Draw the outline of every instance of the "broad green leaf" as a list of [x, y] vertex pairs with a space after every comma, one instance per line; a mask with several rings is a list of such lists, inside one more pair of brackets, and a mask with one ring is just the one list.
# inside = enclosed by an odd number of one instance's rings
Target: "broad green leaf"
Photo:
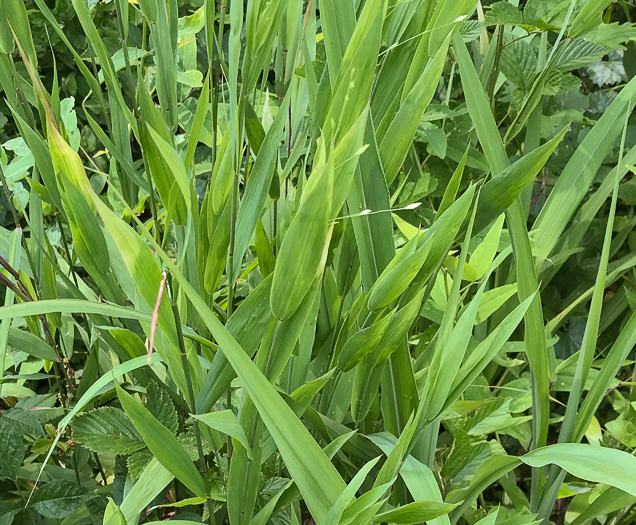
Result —
[[446, 59], [449, 41], [445, 40], [441, 46], [436, 49], [434, 57], [430, 61], [398, 110], [380, 145], [379, 151], [387, 182], [390, 184], [395, 178], [399, 169], [403, 162], [412, 143], [416, 131], [420, 123], [421, 117], [432, 98], [437, 87]]
[[[162, 277], [161, 271], [153, 254], [148, 246], [137, 233], [111, 210], [93, 193], [92, 199], [109, 233], [116, 243], [125, 243], [127, 249], [119, 251], [129, 273], [133, 278], [142, 300], [141, 304], [148, 309], [155, 304]], [[174, 317], [168, 305], [168, 301], [162, 301], [158, 310], [157, 324], [167, 339], [166, 344], [155, 345], [157, 351], [168, 366], [170, 373], [182, 392], [187, 392], [186, 381], [178, 345]], [[198, 371], [198, 361], [189, 360], [193, 374]]]
[[193, 164], [196, 148], [201, 137], [202, 132], [208, 112], [210, 95], [210, 73], [207, 75], [200, 94], [192, 126], [188, 135], [188, 144], [184, 162], [187, 171]]
[[469, 258], [470, 266], [474, 269], [477, 279], [484, 277], [489, 267], [493, 261], [498, 250], [500, 237], [504, 221], [503, 213], [492, 226], [482, 242], [475, 249]]
[[517, 284], [509, 284], [485, 292], [481, 300], [475, 321], [475, 325], [485, 321], [505, 303], [509, 299], [517, 293]]
[[378, 51], [381, 44], [382, 34], [382, 24], [387, 7], [387, 0], [370, 0], [364, 4], [356, 23], [337, 71], [331, 62], [329, 77], [333, 91], [333, 95], [328, 111], [325, 116], [325, 125], [323, 129], [325, 140], [339, 143], [361, 117], [367, 107], [372, 88]]
[[127, 521], [119, 507], [117, 506], [110, 497], [104, 513], [103, 525], [127, 525]]
[[29, 18], [24, 3], [19, 0], [7, 0], [3, 5], [3, 13], [6, 23], [2, 27], [2, 31], [3, 35], [2, 40], [8, 51], [2, 51], [9, 53], [13, 51], [13, 34], [23, 49], [32, 63], [37, 67], [37, 55], [33, 39]]
[[199, 497], [205, 497], [206, 493], [204, 480], [192, 461], [172, 432], [166, 428], [142, 405], [122, 389], [118, 387], [118, 395], [122, 406], [153, 455], [178, 479]]
[[355, 495], [364, 482], [366, 477], [379, 460], [379, 456], [368, 462], [361, 468], [358, 471], [350, 482], [342, 492], [329, 511], [324, 522], [327, 525], [338, 525], [345, 511], [351, 502], [355, 500]]
[[[161, 156], [163, 161], [169, 172], [171, 181], [169, 198], [164, 202], [167, 208], [172, 202], [183, 203], [188, 209], [191, 203], [190, 188], [190, 183], [183, 160], [172, 146], [158, 133], [149, 125], [148, 131], [155, 144], [156, 150]], [[174, 196], [177, 191], [177, 187], [180, 192], [180, 196]]]
[[65, 299], [57, 299], [55, 300], [44, 300], [25, 303], [20, 303], [5, 307], [0, 307], [0, 320], [30, 316], [34, 316], [53, 313], [74, 314], [92, 313], [123, 318], [150, 321], [150, 315], [139, 312], [131, 308], [104, 303], [99, 303], [85, 300]]
[[371, 289], [369, 293], [368, 305], [370, 310], [381, 310], [396, 300], [407, 288], [413, 281], [426, 261], [431, 247], [429, 243], [423, 243], [418, 249], [419, 236], [412, 238], [408, 244], [397, 254], [380, 275]]
[[[373, 119], [370, 114], [367, 124], [363, 142], [370, 145], [360, 158], [359, 166], [356, 171], [350, 192], [347, 198], [347, 204], [352, 217], [352, 222], [360, 257], [361, 278], [366, 291], [370, 290], [373, 285], [395, 254], [395, 248], [392, 237], [393, 225], [390, 216], [387, 211], [391, 207], [389, 194], [379, 154]], [[361, 213], [366, 210], [380, 213]]]
[[579, 36], [593, 29], [602, 23], [601, 14], [611, 4], [611, 0], [587, 0], [583, 5], [577, 14], [568, 30], [568, 34], [572, 38]]
[[467, 506], [471, 504], [476, 497], [487, 487], [506, 474], [521, 464], [521, 460], [515, 457], [503, 455], [492, 455], [479, 466], [472, 479], [469, 487], [464, 489], [451, 491], [446, 498], [446, 502], [453, 503], [463, 502], [451, 513], [451, 521], [454, 522], [461, 516]]
[[620, 489], [636, 497], [636, 479], [633, 474], [636, 470], [636, 457], [624, 451], [610, 448], [574, 443], [560, 443], [535, 450], [519, 458], [525, 463], [534, 467], [541, 467], [551, 464], [556, 464], [574, 476], [590, 481], [607, 484]]
[[320, 273], [325, 262], [325, 251], [330, 232], [329, 217], [333, 184], [333, 156], [328, 157], [323, 143], [317, 168], [309, 179], [303, 193], [303, 198], [282, 242], [273, 275], [272, 290], [270, 298], [270, 305], [272, 312], [278, 319], [283, 320], [290, 318], [300, 305], [303, 299]]
[[276, 508], [277, 504], [280, 499], [284, 494], [289, 487], [291, 487], [293, 482], [290, 480], [287, 484], [283, 486], [251, 520], [250, 523], [253, 525], [266, 525], [266, 524], [274, 512]]
[[461, 183], [469, 152], [469, 148], [467, 148], [452, 176], [446, 188], [441, 202], [436, 214], [437, 218], [447, 209], [452, 205], [455, 200]]
[[130, 491], [125, 497], [120, 507], [121, 511], [124, 515], [127, 522], [132, 522], [157, 496], [175, 477], [172, 473], [161, 464], [157, 459], [153, 458], [144, 469], [141, 475]]
[[3, 445], [0, 448], [0, 478], [5, 479], [16, 479], [18, 469], [21, 467], [26, 451], [22, 441], [22, 437], [16, 428], [4, 418], [0, 422], [0, 441]]
[[389, 511], [378, 514], [374, 517], [374, 522], [384, 522], [409, 525], [427, 522], [444, 515], [448, 513], [458, 505], [452, 504], [428, 501], [417, 501], [399, 507]]
[[151, 414], [164, 426], [175, 434], [177, 433], [178, 425], [178, 414], [167, 390], [152, 379], [146, 387], [146, 407]]
[[170, 128], [175, 129], [177, 122], [177, 56], [176, 52], [177, 40], [177, 34], [171, 30], [169, 7], [166, 3], [154, 3], [156, 16], [152, 21], [150, 35], [156, 55], [155, 63], [157, 68], [156, 87], [162, 113]]
[[[263, 337], [266, 328], [272, 318], [269, 305], [272, 277], [268, 276], [260, 285], [256, 287], [234, 312], [225, 326], [249, 356], [253, 356]], [[211, 410], [214, 404], [230, 385], [232, 380], [236, 377], [236, 373], [223, 352], [216, 352], [209, 370], [204, 379], [196, 401], [197, 410], [204, 412]]]
[[338, 357], [338, 366], [345, 372], [351, 370], [355, 365], [375, 348], [379, 343], [391, 321], [393, 314], [392, 312], [383, 317], [373, 325], [362, 329], [353, 335], [344, 345]]
[[578, 515], [572, 522], [572, 525], [581, 525], [585, 523], [593, 523], [594, 518], [622, 509], [626, 508], [636, 502], [636, 498], [633, 496], [613, 487], [610, 487], [586, 506], [585, 510]]
[[453, 283], [439, 331], [438, 339], [436, 344], [423, 394], [421, 404], [424, 416], [431, 422], [439, 412], [450, 393], [451, 384], [448, 379], [456, 376], [465, 355], [472, 332], [472, 327], [475, 321], [479, 305], [487, 283], [487, 279], [482, 283], [474, 297], [453, 326], [457, 310], [463, 269], [465, 264], [475, 218], [476, 206], [472, 212], [456, 270], [453, 276]]
[[534, 297], [530, 296], [509, 314], [488, 336], [485, 340], [478, 344], [476, 348], [467, 356], [453, 383], [451, 391], [447, 397], [443, 410], [448, 409], [461, 395], [464, 391], [477, 377], [494, 358], [502, 347], [506, 343], [525, 315]]
[[391, 317], [391, 321], [377, 346], [367, 357], [367, 361], [370, 366], [375, 367], [383, 365], [391, 354], [396, 351], [398, 347], [404, 340], [407, 335], [410, 328], [420, 312], [422, 301], [425, 291], [419, 293], [410, 302], [400, 309]]
[[[415, 501], [430, 501], [442, 504], [442, 496], [435, 476], [431, 470], [425, 465], [417, 460], [409, 454], [405, 459], [400, 471], [400, 475], [412, 496]], [[388, 456], [395, 445], [396, 441], [395, 437], [387, 433], [381, 433], [367, 436], [374, 443]], [[430, 525], [451, 525], [448, 516], [441, 516], [430, 521]]]
[[324, 35], [326, 55], [332, 77], [334, 81], [338, 73], [344, 55], [356, 25], [356, 17], [354, 4], [351, 0], [346, 0], [342, 3], [335, 0], [325, 0], [321, 6], [321, 19]]
[[76, 484], [77, 483], [59, 479], [61, 480], [54, 480], [44, 484], [34, 492], [30, 502], [31, 506], [46, 518], [63, 518], [69, 516], [79, 508], [81, 504], [92, 497], [91, 492], [87, 489]]
[[120, 410], [113, 407], [103, 407], [81, 414], [75, 418], [72, 425], [73, 439], [90, 450], [101, 453], [122, 454], [129, 454], [146, 447], [141, 437], [127, 416]]
[[487, 516], [478, 521], [476, 525], [495, 525], [497, 521], [499, 511], [499, 507], [493, 511]]
[[246, 449], [248, 457], [253, 460], [251, 449], [248, 438], [243, 428], [238, 419], [231, 410], [223, 410], [219, 411], [204, 414], [190, 414], [196, 419], [201, 421], [211, 428], [219, 431], [230, 436], [238, 441]]
[[432, 56], [447, 38], [463, 21], [474, 9], [477, 2], [474, 0], [462, 0], [458, 1], [448, 0], [442, 0], [437, 5], [427, 29], [431, 31], [428, 41], [428, 54]]

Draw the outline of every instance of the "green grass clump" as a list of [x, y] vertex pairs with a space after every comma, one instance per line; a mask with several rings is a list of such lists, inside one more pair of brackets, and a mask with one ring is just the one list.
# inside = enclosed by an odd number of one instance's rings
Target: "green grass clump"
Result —
[[0, 310], [0, 524], [119, 525], [162, 522], [243, 525], [364, 525], [373, 523], [451, 525], [636, 524], [636, 376], [633, 349], [636, 343], [636, 120], [636, 32], [634, 7], [625, 1], [328, 0], [3, 0], [0, 10], [0, 266], [4, 302]]

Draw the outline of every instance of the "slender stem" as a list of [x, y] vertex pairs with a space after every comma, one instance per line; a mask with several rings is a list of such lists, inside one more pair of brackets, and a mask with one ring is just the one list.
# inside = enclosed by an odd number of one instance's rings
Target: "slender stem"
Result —
[[[227, 317], [230, 318], [233, 312], [234, 293], [235, 289], [234, 260], [236, 229], [236, 225], [238, 206], [238, 197], [240, 173], [240, 168], [234, 171], [233, 182], [231, 196], [231, 214], [230, 237], [227, 268], [228, 292]], [[247, 155], [245, 155], [243, 161], [245, 170], [247, 171]]]
[[63, 248], [68, 260], [69, 268], [74, 279], [75, 285], [78, 286], [78, 279], [73, 262], [72, 255], [70, 250], [68, 241], [66, 235], [64, 231], [62, 222], [58, 217], [58, 227], [60, 231], [61, 240]]
[[216, 163], [217, 151], [218, 107], [219, 92], [219, 88], [221, 81], [221, 64], [223, 52], [223, 36], [224, 32], [225, 16], [227, 8], [227, 0], [222, 0], [220, 8], [218, 34], [215, 38], [216, 48], [216, 58], [214, 62], [214, 85], [212, 105], [213, 134], [212, 157], [212, 164]]
[[[172, 287], [172, 280], [170, 279], [169, 286], [169, 290], [171, 297], [171, 305], [177, 332], [178, 341], [181, 352], [181, 357], [184, 374], [186, 382], [188, 398], [188, 403], [191, 410], [196, 413], [196, 405], [189, 364], [187, 357], [180, 316], [176, 300], [176, 295], [175, 291]], [[198, 465], [205, 484], [208, 510], [210, 515], [210, 523], [213, 525], [215, 522], [214, 514], [210, 497], [210, 491], [207, 474], [207, 463], [203, 449], [201, 435], [197, 418], [193, 419], [193, 425], [198, 454]]]
[[159, 236], [160, 238], [158, 219], [157, 206], [154, 192], [154, 188], [149, 166], [145, 153], [143, 153], [143, 159], [147, 181], [148, 181], [150, 202], [151, 211], [154, 223], [154, 227], [153, 229], [155, 241], [159, 243]]
[[[329, 355], [333, 355], [334, 353], [338, 333], [340, 329], [340, 323], [343, 310], [344, 306], [344, 300], [347, 294], [346, 290], [339, 298], [340, 299], [338, 311], [335, 322], [335, 324], [330, 344], [330, 348]], [[347, 270], [344, 282], [345, 288], [350, 276], [353, 268], [355, 256], [355, 252], [352, 252]]]
[[20, 227], [20, 220], [19, 215], [12, 201], [11, 196], [1, 163], [0, 164], [0, 180], [2, 183], [5, 196], [15, 224], [16, 229]]
[[[231, 436], [228, 435], [227, 442], [227, 459], [229, 463], [233, 453], [233, 445], [232, 441]], [[227, 389], [226, 398], [226, 409], [232, 410], [232, 390], [231, 386]]]
[[22, 106], [26, 119], [30, 126], [34, 129], [36, 128], [35, 119], [31, 107], [26, 98], [17, 80], [18, 76], [14, 61], [11, 54], [9, 54], [10, 61], [9, 61], [11, 68], [11, 73], [15, 91], [19, 101]]
[[278, 242], [276, 237], [278, 233], [278, 199], [275, 199], [273, 203], [273, 209], [272, 242], [272, 250], [275, 257], [277, 253], [277, 246]]
[[490, 79], [489, 77], [488, 93], [493, 109], [495, 101], [494, 98], [496, 83], [499, 72], [501, 54], [503, 47], [504, 26], [499, 26], [497, 36], [497, 44], [495, 57], [493, 67]]
[[24, 295], [22, 290], [16, 285], [7, 277], [3, 274], [0, 273], [0, 282], [12, 291], [16, 295], [23, 299], [23, 300], [28, 301], [28, 298]]
[[93, 454], [98, 469], [101, 476], [102, 477], [104, 486], [108, 485], [107, 484], [107, 478], [104, 470], [98, 455], [96, 452]]
[[73, 453], [72, 458], [73, 466], [75, 473], [76, 481], [78, 486], [81, 486], [81, 482], [80, 478], [79, 467], [77, 462], [77, 458], [75, 453]]
[[11, 264], [5, 259], [0, 254], [0, 265], [4, 267], [8, 272], [11, 275], [15, 278], [18, 283], [20, 279], [20, 278], [19, 274]]
[[[120, 36], [120, 41], [123, 51], [125, 63], [126, 75], [130, 85], [130, 87], [133, 91], [133, 95], [132, 99], [134, 100], [135, 85], [134, 83], [128, 50], [127, 39], [125, 29], [123, 23], [123, 18], [119, 1], [116, 0], [115, 3], [118, 25]], [[133, 109], [136, 113], [137, 110], [136, 103]]]

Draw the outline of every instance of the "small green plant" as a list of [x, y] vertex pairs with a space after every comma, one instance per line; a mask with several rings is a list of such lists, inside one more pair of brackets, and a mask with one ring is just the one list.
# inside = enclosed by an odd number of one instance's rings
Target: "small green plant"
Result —
[[636, 29], [632, 4], [609, 1], [345, 0], [4, 0], [0, 14], [0, 181], [3, 185], [0, 245], [4, 302], [0, 312], [0, 524], [131, 524], [164, 522], [242, 525], [362, 525], [374, 523], [450, 525], [627, 524], [636, 521], [636, 379], [633, 356], [636, 335], [635, 130], [632, 112], [636, 102]]

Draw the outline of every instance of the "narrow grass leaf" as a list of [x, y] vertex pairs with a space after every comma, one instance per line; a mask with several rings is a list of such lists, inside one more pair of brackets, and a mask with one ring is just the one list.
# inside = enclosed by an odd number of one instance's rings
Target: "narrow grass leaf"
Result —
[[200, 497], [206, 497], [205, 483], [196, 467], [173, 433], [156, 420], [149, 411], [129, 394], [122, 389], [118, 387], [118, 396], [123, 408], [143, 438], [145, 443], [153, 454], [162, 464], [166, 468], [195, 494]]
[[386, 522], [394, 524], [399, 524], [412, 525], [430, 521], [443, 515], [447, 514], [458, 505], [454, 504], [426, 501], [417, 501], [399, 507], [389, 511], [378, 514], [374, 517], [374, 522]]

